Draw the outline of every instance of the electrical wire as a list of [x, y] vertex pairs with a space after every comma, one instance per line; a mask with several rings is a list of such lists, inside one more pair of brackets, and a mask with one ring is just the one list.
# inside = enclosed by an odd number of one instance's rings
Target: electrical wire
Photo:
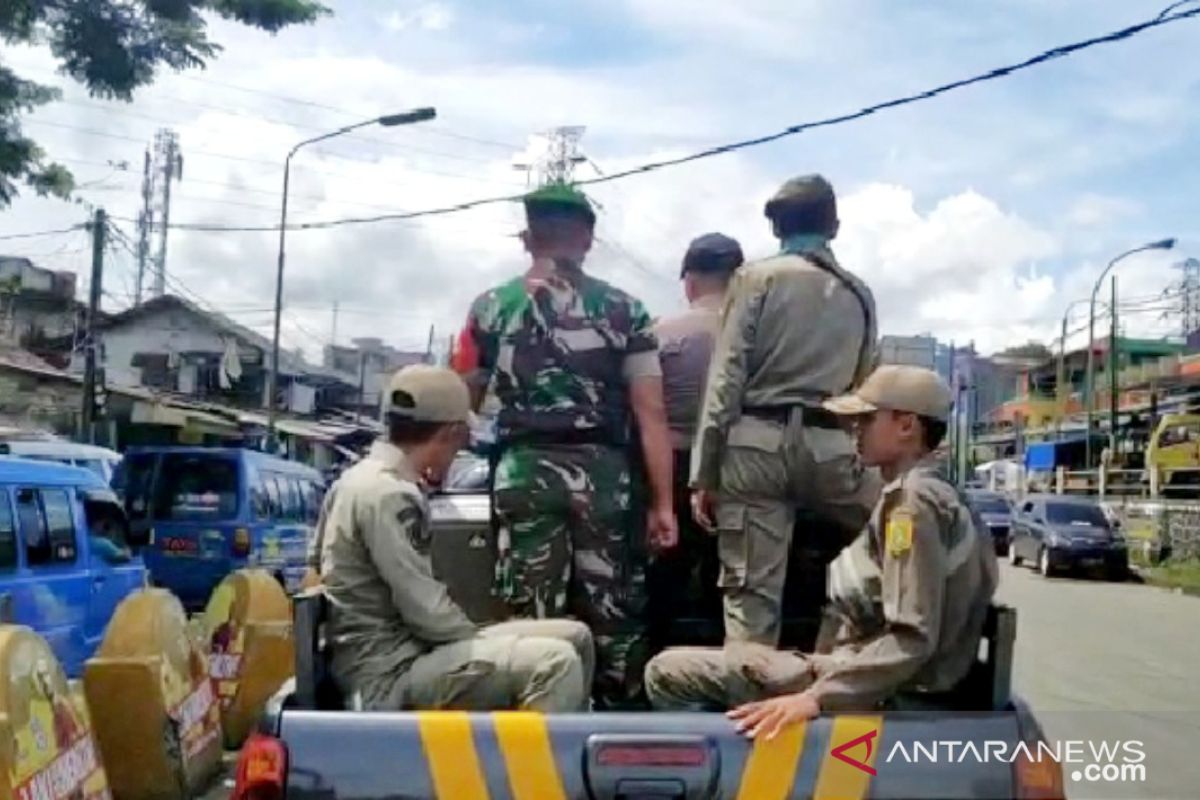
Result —
[[[1200, 8], [1166, 14], [1105, 34], [1050, 49], [1022, 61], [865, 107], [853, 112], [797, 124], [774, 133], [709, 148], [683, 156], [651, 162], [616, 172], [576, 181], [577, 186], [602, 184], [768, 144], [811, 130], [845, 124], [885, 111], [929, 100], [966, 87], [1000, 79], [1086, 49], [1127, 39], [1148, 30], [1200, 15]], [[352, 225], [404, 220], [455, 213], [483, 206], [518, 201], [523, 195], [508, 195], [470, 200], [452, 205], [401, 214], [343, 218], [323, 221], [289, 224], [289, 230], [312, 230]], [[171, 223], [171, 228], [215, 232], [253, 232], [278, 231], [279, 226], [236, 226], [189, 223]]]
[[54, 235], [60, 235], [69, 233], [86, 228], [86, 224], [78, 224], [68, 228], [16, 234], [10, 234], [0, 235], [0, 241], [7, 241], [30, 238]]

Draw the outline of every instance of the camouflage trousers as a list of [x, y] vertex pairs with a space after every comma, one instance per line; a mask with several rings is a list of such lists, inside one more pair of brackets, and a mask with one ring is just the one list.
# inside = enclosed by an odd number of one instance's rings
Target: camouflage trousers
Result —
[[590, 445], [512, 445], [503, 452], [495, 471], [493, 500], [498, 532], [497, 578], [500, 592], [515, 616], [533, 618], [575, 617], [590, 626], [596, 645], [596, 675], [594, 694], [598, 708], [623, 707], [635, 701], [641, 695], [643, 669], [647, 657], [643, 615], [645, 603], [645, 552], [642, 545], [644, 521], [634, 502], [630, 469], [626, 453], [616, 447]]

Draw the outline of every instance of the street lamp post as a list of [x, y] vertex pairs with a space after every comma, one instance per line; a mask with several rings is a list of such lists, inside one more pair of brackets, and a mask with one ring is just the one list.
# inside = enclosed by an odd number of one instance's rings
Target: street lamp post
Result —
[[1069, 303], [1063, 314], [1056, 381], [1057, 404], [1058, 408], [1056, 430], [1056, 439], [1062, 439], [1062, 425], [1070, 395], [1065, 389], [1067, 384], [1066, 369], [1066, 354], [1065, 345], [1069, 334], [1068, 329], [1068, 322], [1071, 311], [1077, 306], [1089, 301], [1085, 299], [1080, 299]]
[[1086, 465], [1089, 470], [1092, 465], [1092, 442], [1094, 367], [1094, 332], [1096, 297], [1103, 280], [1118, 262], [1137, 253], [1150, 250], [1169, 250], [1175, 246], [1175, 238], [1169, 238], [1149, 243], [1122, 253], [1110, 261], [1097, 279], [1091, 292], [1089, 308], [1088, 345], [1085, 400], [1086, 404], [1086, 430], [1085, 453]]
[[291, 159], [302, 147], [346, 134], [355, 130], [377, 124], [386, 127], [401, 126], [434, 119], [437, 111], [431, 107], [423, 107], [400, 113], [383, 116], [344, 127], [322, 135], [302, 141], [291, 148], [286, 157], [283, 181], [277, 269], [275, 292], [271, 367], [269, 372], [267, 404], [268, 408], [267, 451], [274, 452], [276, 442], [277, 394], [279, 367], [280, 333], [283, 293], [283, 281], [285, 262], [285, 245], [287, 225], [288, 195]]

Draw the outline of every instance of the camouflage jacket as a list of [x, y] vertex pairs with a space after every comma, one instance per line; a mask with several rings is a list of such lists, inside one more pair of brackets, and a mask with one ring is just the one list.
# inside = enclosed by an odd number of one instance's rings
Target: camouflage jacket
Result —
[[619, 443], [625, 435], [628, 422], [627, 384], [632, 378], [661, 374], [651, 319], [639, 301], [603, 281], [579, 271], [537, 264], [528, 272], [482, 294], [474, 302], [457, 348], [453, 364], [474, 389], [488, 389], [498, 405], [497, 436], [502, 442], [530, 434], [562, 435], [584, 431]]

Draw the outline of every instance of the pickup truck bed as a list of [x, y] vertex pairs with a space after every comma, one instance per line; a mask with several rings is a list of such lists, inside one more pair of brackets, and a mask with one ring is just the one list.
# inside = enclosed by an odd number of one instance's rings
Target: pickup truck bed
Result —
[[[286, 793], [289, 800], [327, 800], [331, 798], [512, 798], [520, 800], [671, 798], [729, 798], [764, 800], [775, 798], [1014, 798], [1014, 768], [1004, 762], [909, 763], [900, 755], [886, 759], [898, 742], [911, 754], [913, 742], [959, 741], [1015, 743], [1023, 738], [1017, 707], [1001, 711], [964, 714], [915, 713], [821, 718], [794, 728], [769, 741], [747, 742], [721, 714], [579, 714], [547, 716], [517, 712], [472, 714], [451, 712], [373, 713], [290, 711], [279, 717], [277, 735], [286, 743], [289, 765]], [[843, 752], [847, 760], [837, 757], [838, 747], [860, 740]], [[853, 761], [876, 771], [874, 776]]]
[[[788, 729], [773, 740], [746, 741], [723, 715], [714, 713], [603, 713], [547, 715], [525, 712], [470, 713], [442, 711], [386, 713], [344, 710], [327, 674], [320, 639], [327, 601], [318, 593], [296, 598], [296, 677], [277, 694], [241, 756], [235, 800], [267, 797], [308, 800], [512, 798], [518, 800], [637, 800], [647, 798], [769, 800], [791, 798], [1061, 798], [1061, 772], [1055, 762], [1030, 763], [985, 754], [1001, 747], [1011, 755], [1022, 741], [1035, 753], [1043, 735], [1027, 708], [1007, 694], [1016, 614], [998, 606], [988, 618], [986, 653], [977, 666], [975, 702], [949, 708], [824, 717]], [[275, 774], [276, 792], [254, 791], [254, 775]], [[962, 746], [974, 744], [975, 755], [959, 758]], [[945, 751], [946, 742], [959, 745], [952, 757]]]

